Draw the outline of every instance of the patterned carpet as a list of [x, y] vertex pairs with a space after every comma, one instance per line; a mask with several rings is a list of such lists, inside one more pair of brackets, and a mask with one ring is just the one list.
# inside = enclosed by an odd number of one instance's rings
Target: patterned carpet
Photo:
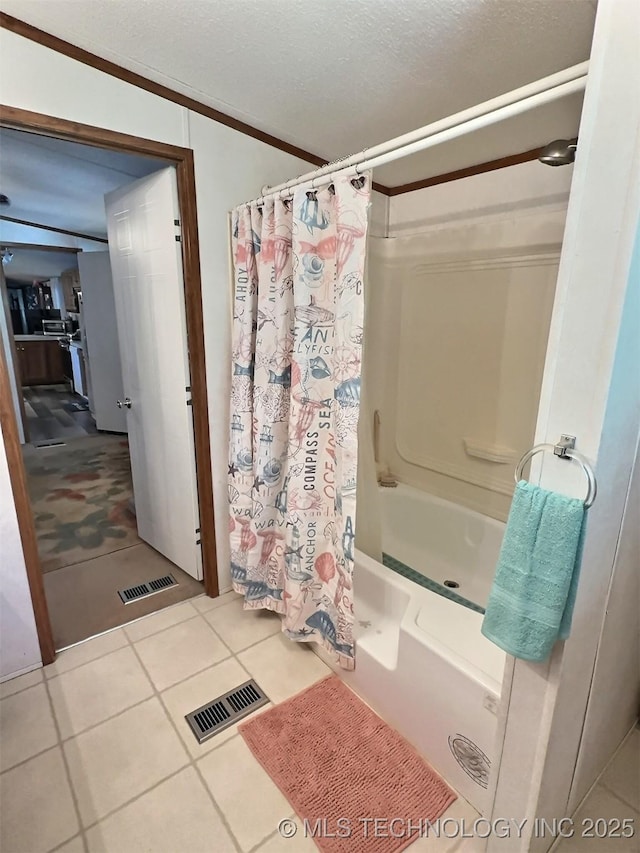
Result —
[[127, 437], [110, 435], [97, 435], [70, 440], [66, 445], [41, 448], [26, 445], [24, 456], [43, 572], [49, 572], [140, 543], [133, 506], [133, 494]]

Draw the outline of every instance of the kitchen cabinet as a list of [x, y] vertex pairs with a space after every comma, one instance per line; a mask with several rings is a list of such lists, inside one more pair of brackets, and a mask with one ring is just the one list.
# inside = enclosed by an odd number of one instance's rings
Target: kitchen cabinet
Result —
[[22, 340], [16, 339], [15, 343], [22, 386], [41, 384], [53, 384], [65, 382], [64, 353], [57, 340]]

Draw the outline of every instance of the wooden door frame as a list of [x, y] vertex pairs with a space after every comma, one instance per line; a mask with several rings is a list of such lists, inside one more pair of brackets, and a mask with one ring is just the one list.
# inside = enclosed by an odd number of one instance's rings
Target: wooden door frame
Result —
[[[213, 598], [219, 595], [214, 520], [213, 492], [205, 356], [199, 245], [197, 222], [196, 193], [193, 150], [4, 105], [0, 105], [0, 126], [155, 159], [176, 167], [182, 235], [182, 250], [188, 348], [194, 432], [194, 438], [204, 585], [206, 594]], [[26, 474], [11, 397], [8, 370], [4, 355], [0, 352], [0, 417], [20, 532], [43, 664], [47, 664], [55, 660], [55, 648], [45, 595], [32, 510], [27, 489]]]

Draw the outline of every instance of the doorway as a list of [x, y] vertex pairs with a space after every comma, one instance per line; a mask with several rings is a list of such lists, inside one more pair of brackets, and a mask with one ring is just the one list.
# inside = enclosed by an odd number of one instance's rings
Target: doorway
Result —
[[[175, 429], [163, 439], [161, 428], [172, 419], [169, 407], [144, 416], [151, 404], [127, 410], [127, 394], [118, 394], [119, 410], [115, 408], [113, 377], [105, 377], [119, 354], [129, 367], [129, 388], [136, 386], [131, 380], [131, 364], [145, 359], [141, 347], [109, 349], [110, 325], [103, 303], [88, 298], [102, 267], [115, 259], [105, 235], [59, 227], [52, 221], [20, 223], [50, 234], [54, 232], [76, 236], [77, 273], [68, 267], [53, 284], [43, 281], [38, 294], [45, 308], [67, 316], [45, 318], [53, 322], [63, 320], [68, 344], [56, 355], [60, 376], [46, 375], [55, 381], [38, 382], [31, 376], [24, 395], [17, 393], [22, 352], [6, 353], [0, 368], [2, 387], [13, 391], [14, 407], [2, 406], [2, 423], [44, 663], [53, 659], [53, 651], [203, 591], [212, 596], [218, 595], [215, 549], [201, 299], [192, 151], [5, 107], [1, 127], [30, 135], [31, 145], [42, 139], [50, 154], [57, 144], [75, 146], [74, 156], [106, 164], [120, 169], [123, 157], [141, 162], [142, 177], [164, 173], [175, 196], [174, 213], [161, 241], [176, 256], [181, 275], [178, 307], [183, 313], [182, 345], [187, 379], [183, 389], [189, 427], [187, 439], [175, 442]], [[181, 570], [160, 534], [170, 528], [175, 515], [167, 501], [158, 501], [158, 470], [168, 467], [153, 457], [163, 453], [163, 443], [179, 447], [188, 464], [174, 465], [173, 475], [189, 465], [193, 468], [193, 509], [188, 572]], [[118, 593], [167, 577], [177, 581], [125, 605]], [[66, 504], [67, 519], [61, 521], [52, 510], [54, 503]], [[110, 232], [122, 250], [116, 209]], [[152, 309], [145, 318], [149, 338], [157, 337], [148, 321], [156, 315]], [[25, 433], [24, 452], [18, 454], [21, 428]], [[144, 372], [136, 371], [139, 392], [143, 385]], [[44, 336], [36, 342], [42, 347], [54, 342]], [[130, 175], [123, 175], [121, 185], [126, 187], [134, 176]], [[8, 303], [19, 313], [19, 298]], [[124, 429], [118, 428], [117, 416], [124, 416]], [[61, 308], [53, 308], [55, 289]], [[21, 218], [2, 215], [2, 219], [15, 222]], [[96, 239], [97, 245], [87, 246], [82, 241]], [[83, 518], [71, 518], [82, 507]], [[163, 397], [156, 387], [150, 397]], [[94, 317], [92, 335], [90, 301]], [[106, 420], [105, 398], [110, 408]], [[106, 290], [98, 289], [102, 301]], [[18, 245], [11, 252], [18, 258]]]

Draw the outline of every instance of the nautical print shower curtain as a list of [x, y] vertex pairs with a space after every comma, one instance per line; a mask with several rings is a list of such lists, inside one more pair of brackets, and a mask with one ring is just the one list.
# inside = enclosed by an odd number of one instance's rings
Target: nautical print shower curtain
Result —
[[363, 278], [371, 175], [339, 178], [329, 187], [312, 192], [308, 185], [297, 188], [293, 200], [267, 199], [261, 209], [255, 204], [238, 207], [233, 216], [234, 295], [229, 473], [231, 568], [234, 589], [245, 596], [245, 608], [267, 608], [283, 615], [283, 631], [291, 640], [323, 642], [346, 670], [354, 667], [353, 614], [353, 564], [361, 355], [363, 328]]

